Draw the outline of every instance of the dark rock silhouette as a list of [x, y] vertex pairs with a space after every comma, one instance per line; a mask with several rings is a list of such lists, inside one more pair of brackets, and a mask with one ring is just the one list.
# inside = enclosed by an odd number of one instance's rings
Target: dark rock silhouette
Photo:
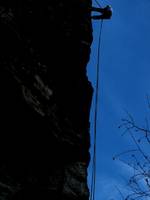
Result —
[[84, 200], [88, 199], [89, 193], [87, 185], [87, 169], [90, 157], [89, 152], [90, 139], [89, 138], [89, 116], [92, 94], [92, 88], [86, 76], [86, 66], [89, 59], [90, 51], [90, 47], [92, 40], [92, 32], [89, 8], [91, 1], [62, 0], [48, 1], [18, 0], [2, 0], [0, 3], [0, 90], [1, 94], [0, 101], [0, 111], [1, 115], [0, 132], [0, 200], [4, 200], [57, 199], [61, 200], [77, 199]]

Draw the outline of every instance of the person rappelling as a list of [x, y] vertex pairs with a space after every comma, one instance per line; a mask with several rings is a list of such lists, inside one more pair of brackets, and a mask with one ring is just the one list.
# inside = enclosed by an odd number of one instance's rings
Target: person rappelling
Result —
[[91, 16], [91, 18], [96, 20], [105, 19], [111, 19], [112, 13], [113, 11], [111, 6], [109, 5], [105, 6], [107, 7], [102, 8], [92, 7], [91, 10], [92, 11], [101, 13], [101, 15], [95, 15]]

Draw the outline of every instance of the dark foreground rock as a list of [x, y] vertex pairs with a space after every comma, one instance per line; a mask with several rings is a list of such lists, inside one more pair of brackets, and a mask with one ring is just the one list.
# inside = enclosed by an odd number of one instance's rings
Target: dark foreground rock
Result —
[[89, 196], [87, 184], [87, 169], [89, 162], [89, 147], [90, 143], [89, 134], [89, 116], [92, 94], [92, 88], [86, 76], [86, 66], [89, 59], [90, 51], [90, 47], [92, 40], [92, 33], [89, 7], [92, 5], [90, 0], [83, 1], [71, 0], [36, 1], [32, 0], [1, 0], [0, 5], [0, 110], [1, 117], [0, 124], [0, 200], [22, 200], [39, 199], [46, 200], [51, 199], [68, 200], [72, 199], [77, 200], [87, 200]]

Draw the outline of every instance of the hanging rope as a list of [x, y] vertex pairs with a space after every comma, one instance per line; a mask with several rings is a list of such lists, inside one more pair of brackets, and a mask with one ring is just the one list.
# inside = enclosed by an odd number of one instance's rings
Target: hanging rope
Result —
[[101, 4], [96, 0], [95, 1], [100, 8], [102, 8]]
[[96, 143], [97, 139], [97, 125], [98, 109], [98, 105], [99, 89], [99, 81], [100, 65], [100, 56], [101, 40], [102, 32], [103, 20], [101, 20], [100, 30], [98, 44], [98, 52], [97, 59], [96, 76], [96, 89], [95, 102], [94, 119], [94, 144], [93, 151], [92, 168], [92, 173], [90, 193], [90, 200], [95, 200], [96, 181], [96, 153], [97, 147]]

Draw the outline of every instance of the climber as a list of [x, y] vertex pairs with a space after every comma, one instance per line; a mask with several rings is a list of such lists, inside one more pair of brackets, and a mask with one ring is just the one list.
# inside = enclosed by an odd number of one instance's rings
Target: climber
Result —
[[112, 15], [112, 7], [109, 5], [105, 6], [107, 7], [101, 8], [93, 7], [92, 6], [91, 11], [95, 11], [101, 13], [101, 15], [95, 15], [90, 18], [98, 20], [101, 19], [110, 19]]

